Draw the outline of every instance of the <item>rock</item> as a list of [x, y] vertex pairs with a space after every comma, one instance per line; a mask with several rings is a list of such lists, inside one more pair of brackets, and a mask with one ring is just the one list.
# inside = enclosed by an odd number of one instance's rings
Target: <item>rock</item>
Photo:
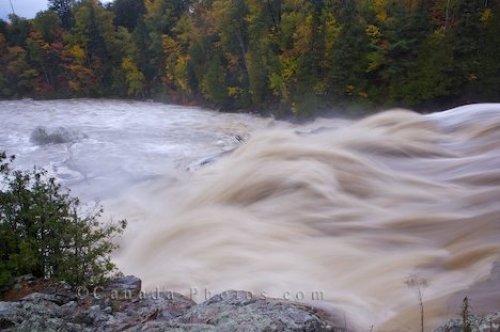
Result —
[[[336, 331], [340, 330], [333, 327], [333, 323], [320, 318], [317, 310], [302, 304], [269, 299], [254, 299], [248, 296], [248, 292], [230, 290], [215, 296], [200, 305], [194, 306], [184, 314], [173, 321], [179, 324], [198, 325], [196, 328], [209, 328], [201, 325], [208, 325], [214, 327], [218, 331]], [[179, 329], [183, 326], [179, 325]]]
[[14, 303], [8, 302], [0, 302], [0, 330], [7, 329], [12, 327], [16, 325], [16, 323], [21, 321], [21, 317], [18, 317], [17, 308]]
[[128, 276], [120, 277], [113, 280], [109, 283], [107, 287], [98, 292], [100, 296], [109, 297], [109, 298], [126, 300], [129, 299], [137, 298], [140, 294], [142, 283], [140, 279], [134, 276]]
[[52, 294], [34, 292], [22, 298], [21, 301], [29, 301], [34, 302], [47, 301], [60, 305], [64, 304], [65, 302], [61, 300], [59, 296], [56, 294]]
[[78, 305], [76, 301], [73, 301], [66, 303], [61, 306], [61, 315], [63, 316], [67, 316], [75, 312], [76, 309]]
[[[263, 331], [275, 332], [288, 331], [344, 331], [330, 314], [301, 303], [274, 299], [253, 298], [249, 292], [230, 290], [214, 296], [201, 304], [197, 304], [189, 298], [174, 292], [141, 293], [141, 280], [131, 275], [114, 280], [106, 286], [101, 288], [98, 298], [91, 292], [78, 296], [76, 290], [63, 283], [47, 283], [45, 289], [39, 289], [17, 301], [0, 302], [0, 331], [102, 331], [106, 332], [123, 331], [133, 332], [170, 331], [186, 332]], [[471, 323], [474, 332], [500, 332], [500, 312], [485, 316], [471, 316]], [[434, 332], [463, 332], [463, 327], [460, 320], [452, 320], [439, 328]], [[116, 298], [112, 290], [125, 290], [135, 296], [124, 298]]]
[[[48, 283], [44, 289], [39, 289], [17, 301], [7, 302], [0, 302], [0, 330], [5, 331], [126, 331], [130, 332], [169, 331], [187, 332], [232, 331], [345, 331], [330, 315], [307, 305], [295, 302], [272, 299], [253, 298], [249, 292], [230, 290], [214, 296], [202, 303], [197, 304], [189, 298], [174, 292], [141, 293], [141, 280], [132, 276], [115, 279], [106, 286], [99, 288], [99, 296], [95, 297], [92, 291], [77, 295], [77, 291], [63, 283]], [[489, 316], [480, 324], [498, 330], [500, 319], [498, 314]], [[455, 331], [455, 323], [451, 322], [436, 332]], [[113, 295], [125, 291], [135, 296], [121, 298]], [[481, 332], [489, 331], [483, 328]]]
[[[0, 328], [6, 331], [217, 331], [335, 331], [334, 325], [313, 308], [297, 303], [272, 300], [253, 299], [246, 296], [247, 292], [237, 291], [228, 291], [213, 297], [201, 304], [197, 304], [191, 299], [174, 292], [141, 293], [141, 280], [133, 276], [126, 276], [114, 280], [104, 287], [99, 288], [97, 297], [90, 291], [77, 296], [77, 291], [63, 283], [48, 283], [46, 287], [23, 297], [19, 300], [10, 302], [0, 302]], [[117, 293], [127, 293], [128, 297], [116, 297]]]
[[15, 323], [11, 320], [7, 318], [1, 317], [0, 318], [0, 330], [2, 330], [14, 327], [15, 325]]
[[17, 310], [14, 302], [0, 302], [0, 317], [9, 316], [14, 315]]
[[44, 127], [36, 127], [32, 132], [30, 136], [30, 141], [35, 144], [39, 145], [56, 144], [69, 143], [76, 142], [82, 139], [88, 138], [88, 136], [77, 131], [62, 127], [60, 127], [50, 130]]
[[26, 274], [15, 278], [13, 282], [15, 284], [11, 287], [15, 290], [18, 291], [22, 289], [25, 285], [29, 284], [35, 280], [34, 276], [31, 274]]
[[[470, 315], [470, 324], [473, 332], [500, 332], [500, 312], [498, 312], [482, 316], [474, 315]], [[435, 332], [464, 332], [463, 319], [453, 319], [448, 322], [434, 331]]]

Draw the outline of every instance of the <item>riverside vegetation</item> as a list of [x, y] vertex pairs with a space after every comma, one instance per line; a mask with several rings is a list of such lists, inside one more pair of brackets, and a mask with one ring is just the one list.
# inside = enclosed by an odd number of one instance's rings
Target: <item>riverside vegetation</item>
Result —
[[0, 98], [122, 97], [155, 98], [178, 103], [199, 103], [226, 110], [269, 110], [276, 115], [308, 116], [334, 106], [376, 107], [399, 106], [426, 109], [475, 102], [499, 100], [500, 82], [500, 3], [496, 1], [436, 0], [426, 1], [372, 0], [271, 0], [263, 1], [241, 0], [117, 0], [105, 5], [96, 0], [49, 0], [49, 10], [38, 13], [33, 20], [11, 15], [8, 22], [0, 20]]
[[63, 190], [53, 177], [48, 177], [46, 170], [35, 168], [31, 171], [12, 171], [10, 166], [15, 157], [7, 157], [6, 152], [0, 152], [0, 290], [12, 285], [13, 280], [21, 275], [30, 274], [38, 278], [48, 278], [65, 281], [72, 285], [95, 285], [104, 282], [116, 266], [111, 262], [110, 254], [116, 247], [112, 239], [121, 233], [127, 224], [125, 220], [104, 225], [99, 221], [102, 211], [102, 207], [96, 207], [86, 214], [82, 214], [82, 207], [78, 198], [72, 197], [68, 191]]

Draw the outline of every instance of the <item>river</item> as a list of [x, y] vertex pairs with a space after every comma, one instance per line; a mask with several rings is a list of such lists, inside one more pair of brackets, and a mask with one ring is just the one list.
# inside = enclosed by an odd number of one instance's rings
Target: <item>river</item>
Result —
[[157, 287], [178, 291], [201, 301], [211, 294], [228, 289], [244, 289], [259, 297], [272, 296], [309, 303], [326, 309], [345, 320], [350, 328], [361, 331], [416, 331], [420, 329], [418, 291], [423, 295], [426, 330], [459, 313], [462, 296], [468, 296], [476, 313], [499, 310], [500, 292], [500, 104], [471, 105], [426, 116], [403, 110], [386, 111], [360, 120], [322, 119], [301, 126], [245, 114], [225, 114], [201, 109], [146, 102], [80, 99], [76, 100], [42, 101], [0, 101], [0, 149], [17, 155], [16, 168], [29, 168], [35, 165], [43, 167], [86, 201], [101, 200], [109, 216], [128, 219], [130, 223], [115, 258], [120, 268], [143, 279], [145, 287], [152, 290]]

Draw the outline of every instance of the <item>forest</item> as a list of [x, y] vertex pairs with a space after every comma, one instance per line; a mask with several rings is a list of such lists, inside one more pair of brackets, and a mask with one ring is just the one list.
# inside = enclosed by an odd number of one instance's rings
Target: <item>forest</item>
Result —
[[49, 0], [49, 9], [38, 13], [33, 20], [11, 15], [7, 21], [0, 20], [0, 99], [29, 97], [38, 99], [84, 97], [101, 97], [151, 99], [174, 103], [203, 105], [226, 111], [250, 111], [285, 116], [307, 117], [335, 107], [374, 109], [399, 106], [425, 111], [459, 104], [500, 100], [500, 1], [476, 0], [144, 0], [117, 0], [105, 5], [97, 0]]

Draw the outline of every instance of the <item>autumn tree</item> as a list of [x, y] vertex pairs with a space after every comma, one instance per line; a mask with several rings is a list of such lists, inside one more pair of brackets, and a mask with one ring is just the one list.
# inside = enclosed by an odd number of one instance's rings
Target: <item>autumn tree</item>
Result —
[[494, 1], [428, 0], [263, 0], [212, 0], [202, 1], [180, 0], [117, 0], [104, 6], [99, 0], [49, 0], [50, 9], [29, 20], [14, 16], [0, 23], [2, 51], [0, 55], [0, 88], [4, 97], [26, 96], [47, 97], [88, 96], [103, 96], [159, 99], [182, 103], [203, 103], [222, 110], [256, 110], [281, 116], [307, 117], [329, 107], [352, 106], [367, 108], [394, 106], [414, 107], [418, 109], [456, 105], [461, 103], [498, 100], [499, 80], [499, 3]]

